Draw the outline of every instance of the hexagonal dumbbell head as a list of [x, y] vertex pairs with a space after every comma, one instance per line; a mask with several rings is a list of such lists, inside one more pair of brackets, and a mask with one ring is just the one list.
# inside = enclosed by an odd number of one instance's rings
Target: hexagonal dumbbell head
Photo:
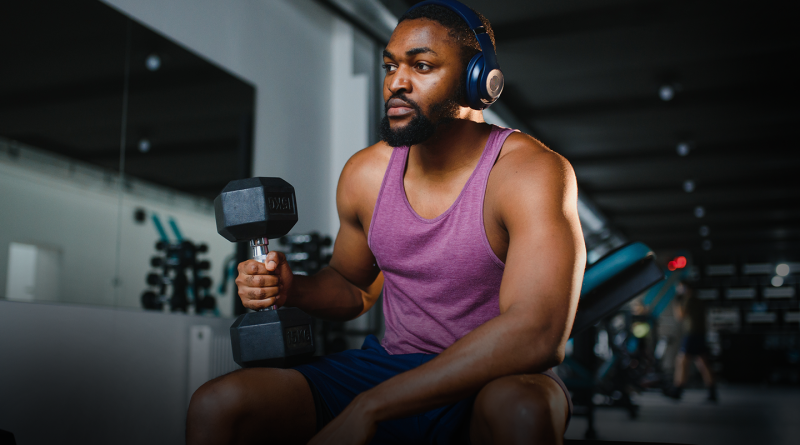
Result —
[[294, 188], [287, 182], [280, 178], [256, 177], [231, 181], [214, 201], [216, 222], [218, 233], [230, 241], [237, 242], [252, 240], [258, 238], [278, 238], [287, 234], [298, 220], [296, 201]]
[[242, 367], [285, 367], [295, 365], [314, 354], [315, 346], [312, 331], [312, 318], [297, 308], [284, 308], [276, 311], [252, 312], [239, 316], [230, 328], [234, 361]]

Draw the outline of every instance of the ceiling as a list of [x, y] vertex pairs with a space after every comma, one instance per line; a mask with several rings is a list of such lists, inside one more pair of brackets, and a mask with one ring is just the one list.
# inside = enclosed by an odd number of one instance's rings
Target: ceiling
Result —
[[[790, 2], [766, 1], [754, 2], [590, 0], [570, 1], [554, 0], [463, 0], [491, 20], [497, 40], [498, 57], [507, 81], [500, 102], [540, 140], [567, 158], [574, 166], [582, 194], [592, 200], [614, 227], [631, 240], [642, 241], [658, 250], [686, 249], [702, 262], [725, 261], [772, 261], [798, 258], [800, 241], [800, 152], [794, 135], [800, 127], [797, 81], [800, 72], [793, 62], [800, 54], [800, 40]], [[396, 13], [417, 1], [386, 2]], [[673, 90], [671, 100], [661, 100], [660, 91], [665, 85]], [[687, 143], [688, 154], [680, 156], [677, 145]]]

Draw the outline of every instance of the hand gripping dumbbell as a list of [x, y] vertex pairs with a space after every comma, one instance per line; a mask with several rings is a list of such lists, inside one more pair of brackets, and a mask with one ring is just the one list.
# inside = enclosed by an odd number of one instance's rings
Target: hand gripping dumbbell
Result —
[[[279, 238], [287, 234], [298, 220], [294, 188], [283, 179], [259, 177], [231, 181], [214, 201], [217, 232], [230, 241], [237, 242], [249, 241], [255, 261], [265, 262], [268, 251], [269, 239]], [[282, 308], [278, 311], [274, 305], [268, 308], [238, 316], [230, 330], [234, 361], [242, 367], [287, 367], [314, 354], [315, 347], [312, 332], [312, 318], [298, 308]]]

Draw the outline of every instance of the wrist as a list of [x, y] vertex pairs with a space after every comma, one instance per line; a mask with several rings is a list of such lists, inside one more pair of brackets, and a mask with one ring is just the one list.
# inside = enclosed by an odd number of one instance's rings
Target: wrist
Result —
[[302, 306], [302, 298], [303, 294], [302, 290], [303, 280], [307, 276], [293, 274], [286, 280], [286, 286], [284, 290], [286, 297], [286, 305], [293, 307], [298, 307]]
[[368, 390], [358, 395], [354, 400], [354, 407], [364, 416], [371, 421], [376, 423], [384, 419], [379, 418], [383, 409], [382, 405], [377, 397], [374, 397], [374, 390]]

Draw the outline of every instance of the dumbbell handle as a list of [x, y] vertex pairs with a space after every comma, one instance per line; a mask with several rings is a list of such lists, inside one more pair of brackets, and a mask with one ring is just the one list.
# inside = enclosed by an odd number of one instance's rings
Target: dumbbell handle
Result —
[[[270, 252], [268, 248], [269, 244], [268, 238], [262, 238], [257, 238], [250, 241], [250, 245], [252, 249], [253, 257], [257, 262], [266, 263], [267, 254]], [[259, 311], [263, 311], [276, 310], [277, 306], [273, 304], [271, 307], [259, 309]]]

